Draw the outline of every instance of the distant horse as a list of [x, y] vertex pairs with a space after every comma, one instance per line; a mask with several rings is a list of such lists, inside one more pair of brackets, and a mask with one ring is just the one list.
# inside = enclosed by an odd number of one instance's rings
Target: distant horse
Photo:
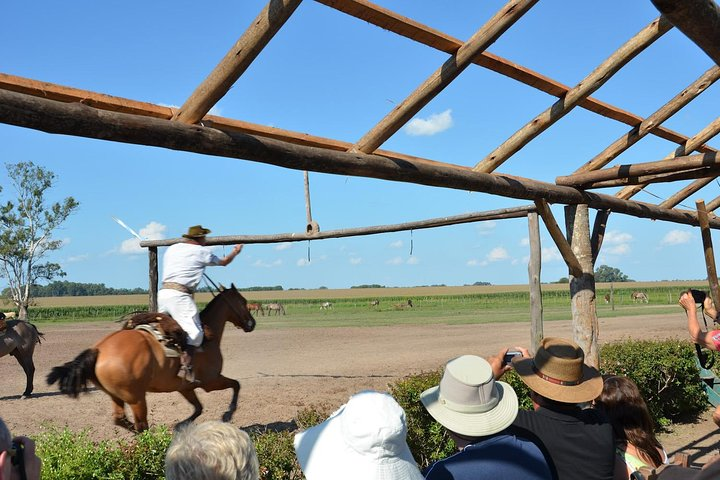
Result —
[[605, 294], [604, 296], [604, 300], [606, 304], [609, 303], [610, 303], [610, 296], [609, 294]]
[[[115, 424], [130, 429], [132, 425], [137, 432], [148, 429], [146, 392], [169, 392], [178, 391], [194, 408], [192, 415], [178, 424], [178, 426], [191, 422], [202, 413], [202, 406], [194, 390], [199, 386], [207, 392], [232, 388], [233, 394], [228, 409], [222, 416], [223, 421], [230, 421], [237, 407], [240, 385], [238, 381], [225, 377], [221, 374], [223, 361], [220, 345], [227, 321], [249, 333], [254, 330], [256, 323], [247, 308], [247, 300], [232, 286], [216, 295], [200, 313], [205, 335], [201, 350], [197, 350], [194, 356], [194, 369], [196, 382], [190, 383], [178, 376], [181, 360], [177, 357], [166, 357], [163, 345], [150, 333], [144, 330], [121, 330], [107, 335], [92, 347], [81, 352], [74, 360], [53, 368], [47, 378], [48, 385], [58, 382], [60, 392], [76, 398], [83, 391], [87, 391], [87, 385], [90, 380], [110, 396], [113, 404], [113, 416]], [[130, 406], [135, 424], [131, 424], [125, 414], [125, 403]]]
[[636, 291], [631, 293], [631, 299], [635, 302], [648, 303], [649, 301], [648, 297], [644, 292]]
[[279, 314], [285, 315], [285, 310], [282, 304], [278, 303], [269, 303], [271, 304], [266, 304], [265, 307], [269, 317], [274, 311], [276, 315], [281, 315]]
[[325, 302], [321, 304], [320, 309], [323, 310], [332, 309], [333, 307], [331, 302]]
[[0, 358], [8, 354], [14, 357], [23, 369], [26, 375], [26, 387], [21, 398], [27, 398], [31, 396], [33, 389], [33, 384], [35, 368], [33, 358], [35, 345], [41, 343], [41, 338], [44, 338], [43, 334], [32, 324], [26, 321], [20, 320], [10, 320], [6, 322], [6, 329], [0, 332]]
[[255, 313], [259, 312], [260, 314], [264, 316], [265, 312], [262, 304], [260, 303], [248, 303], [247, 306], [248, 310], [252, 313], [254, 312]]
[[399, 303], [394, 305], [395, 309], [413, 308], [413, 303], [411, 299], [408, 299], [406, 303]]
[[376, 299], [376, 300], [371, 301], [370, 304], [371, 307], [378, 307], [380, 302], [380, 301]]

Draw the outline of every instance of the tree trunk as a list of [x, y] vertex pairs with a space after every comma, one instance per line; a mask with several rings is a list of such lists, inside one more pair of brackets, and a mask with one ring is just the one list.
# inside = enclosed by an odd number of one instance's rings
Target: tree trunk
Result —
[[565, 206], [565, 210], [567, 235], [574, 253], [583, 269], [581, 277], [570, 276], [571, 305], [573, 322], [573, 340], [585, 351], [585, 363], [599, 369], [598, 332], [599, 328], [596, 309], [595, 284], [590, 237], [588, 205]]
[[27, 320], [28, 316], [28, 304], [23, 302], [21, 302], [18, 307], [19, 309], [18, 314], [18, 318], [21, 320]]

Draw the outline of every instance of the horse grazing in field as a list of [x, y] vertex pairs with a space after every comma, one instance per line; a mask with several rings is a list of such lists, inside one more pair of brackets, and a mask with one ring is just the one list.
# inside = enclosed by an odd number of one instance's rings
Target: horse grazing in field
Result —
[[408, 299], [406, 303], [399, 303], [394, 305], [395, 309], [402, 309], [409, 308], [413, 308], [413, 303], [411, 299]]
[[[199, 313], [205, 334], [202, 349], [196, 350], [193, 361], [196, 382], [191, 383], [178, 376], [181, 360], [176, 356], [166, 356], [163, 345], [147, 330], [122, 330], [109, 334], [92, 347], [83, 351], [73, 360], [61, 366], [54, 367], [47, 378], [48, 385], [58, 381], [60, 392], [76, 398], [80, 393], [87, 390], [87, 385], [90, 380], [110, 396], [113, 404], [113, 416], [115, 424], [130, 429], [141, 431], [148, 429], [146, 392], [169, 392], [178, 391], [194, 408], [192, 415], [178, 424], [178, 426], [191, 422], [202, 413], [202, 406], [194, 390], [199, 386], [207, 392], [231, 388], [233, 393], [228, 409], [222, 416], [223, 421], [230, 421], [237, 407], [240, 385], [238, 381], [225, 377], [221, 374], [223, 361], [220, 345], [226, 321], [247, 332], [252, 332], [257, 324], [247, 308], [247, 301], [233, 286], [223, 290]], [[135, 424], [130, 424], [125, 414], [125, 403], [130, 406]]]
[[378, 307], [380, 302], [380, 301], [376, 299], [376, 300], [371, 301], [370, 304], [371, 307]]
[[320, 309], [323, 310], [332, 309], [333, 307], [331, 302], [324, 302], [320, 305]]
[[281, 315], [279, 314], [285, 315], [285, 310], [283, 305], [279, 303], [269, 303], [271, 304], [266, 304], [265, 307], [267, 311], [269, 317], [274, 311], [276, 315]]
[[605, 294], [604, 296], [604, 300], [606, 304], [610, 303], [610, 299], [611, 299], [609, 294]]
[[644, 292], [636, 291], [631, 293], [631, 298], [636, 304], [637, 302], [644, 303], [648, 303], [649, 301], [648, 297]]
[[41, 343], [41, 338], [44, 338], [43, 334], [32, 324], [26, 321], [20, 320], [11, 320], [7, 321], [3, 320], [6, 324], [6, 328], [0, 332], [0, 357], [7, 355], [13, 356], [24, 370], [26, 377], [26, 387], [21, 397], [23, 399], [31, 396], [34, 387], [33, 385], [35, 369], [33, 358], [35, 345]]
[[260, 314], [264, 316], [265, 315], [265, 311], [262, 304], [260, 303], [248, 303], [247, 306], [248, 310], [252, 313], [255, 312], [255, 313], [259, 312]]

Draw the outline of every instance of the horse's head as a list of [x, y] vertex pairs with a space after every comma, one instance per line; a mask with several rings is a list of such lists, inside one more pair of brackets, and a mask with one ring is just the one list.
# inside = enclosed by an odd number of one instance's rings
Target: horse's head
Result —
[[224, 302], [231, 312], [228, 320], [238, 328], [242, 328], [246, 332], [252, 332], [256, 326], [256, 322], [248, 308], [247, 300], [241, 295], [232, 283], [230, 288], [221, 288], [221, 293], [212, 301], [217, 301]]

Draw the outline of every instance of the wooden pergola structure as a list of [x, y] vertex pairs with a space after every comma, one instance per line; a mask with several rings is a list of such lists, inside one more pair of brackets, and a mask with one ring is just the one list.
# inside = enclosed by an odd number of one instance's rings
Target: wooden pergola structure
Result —
[[[528, 206], [401, 224], [321, 232], [311, 216], [308, 198], [306, 232], [280, 235], [211, 237], [208, 244], [264, 243], [341, 237], [522, 216], [529, 218], [532, 259], [529, 267], [533, 318], [533, 342], [541, 337], [539, 214], [567, 264], [570, 273], [575, 340], [585, 349], [589, 363], [597, 363], [597, 315], [595, 311], [594, 263], [602, 246], [607, 218], [612, 213], [702, 227], [713, 294], [718, 301], [709, 229], [720, 229], [720, 220], [711, 212], [720, 206], [720, 197], [698, 202], [696, 211], [676, 207], [720, 175], [720, 154], [706, 143], [720, 131], [720, 117], [690, 137], [662, 125], [720, 78], [720, 10], [714, 0], [651, 0], [661, 14], [572, 88], [485, 50], [539, 1], [535, 0], [510, 0], [465, 42], [365, 0], [318, 0], [314, 1], [448, 55], [448, 59], [356, 142], [352, 143], [207, 114], [254, 62], [278, 31], [289, 21], [302, 0], [271, 0], [226, 55], [179, 109], [0, 73], [0, 122], [47, 132], [158, 147], [258, 162], [296, 170], [365, 177], [485, 193], [532, 202]], [[383, 144], [470, 66], [488, 69], [558, 98], [475, 165], [457, 165], [381, 149]], [[652, 114], [644, 118], [590, 96], [635, 57], [673, 28], [679, 29], [713, 60], [716, 64]], [[512, 156], [574, 109], [581, 108], [628, 126], [627, 132], [572, 172], [550, 183], [497, 172]], [[645, 136], [657, 136], [678, 146], [664, 158], [604, 168]], [[657, 205], [636, 201], [632, 197], [650, 184], [690, 179], [694, 181]], [[157, 247], [173, 244], [180, 239], [141, 242], [150, 252], [151, 306], [157, 290]], [[548, 204], [565, 204], [565, 232], [557, 223]], [[599, 193], [600, 188], [624, 187], [614, 194]], [[591, 230], [588, 209], [598, 210]]]

